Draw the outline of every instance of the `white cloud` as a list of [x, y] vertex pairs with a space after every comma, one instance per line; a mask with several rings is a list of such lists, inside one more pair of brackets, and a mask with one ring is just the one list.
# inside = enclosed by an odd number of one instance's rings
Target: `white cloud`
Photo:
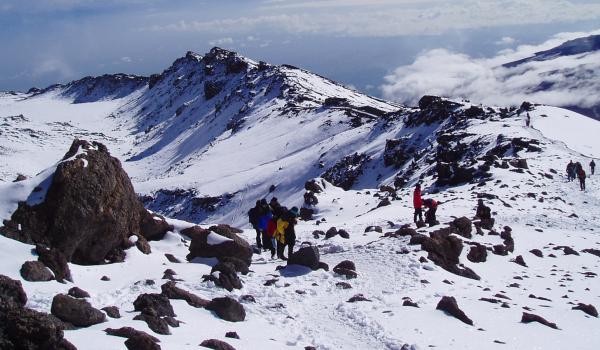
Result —
[[131, 57], [125, 56], [123, 57], [121, 57], [120, 60], [125, 63], [131, 63], [133, 60], [132, 61]]
[[70, 79], [74, 77], [75, 73], [73, 69], [63, 60], [56, 58], [48, 58], [37, 64], [33, 72], [32, 71], [32, 76], [37, 77], [48, 75], [55, 75], [59, 77], [59, 79]]
[[233, 38], [229, 37], [224, 37], [226, 38], [221, 38], [209, 41], [209, 45], [212, 46], [220, 46], [232, 44], [234, 42]]
[[495, 42], [496, 45], [506, 45], [506, 46], [514, 44], [516, 41], [517, 40], [511, 37], [506, 36]]
[[494, 105], [517, 105], [525, 100], [552, 105], [589, 107], [600, 104], [600, 51], [582, 55], [566, 56], [546, 61], [530, 62], [511, 68], [503, 68], [502, 64], [532, 56], [536, 52], [547, 50], [573, 38], [600, 33], [598, 31], [593, 33], [562, 33], [539, 45], [523, 45], [514, 50], [504, 50], [490, 58], [474, 58], [464, 54], [452, 52], [444, 49], [437, 49], [421, 53], [411, 65], [399, 67], [391, 74], [385, 77], [386, 83], [380, 87], [386, 98], [413, 105], [424, 95], [436, 95], [453, 98], [465, 98], [473, 102]]
[[[254, 16], [237, 17], [207, 21], [193, 20], [181, 20], [174, 23], [151, 26], [143, 29], [155, 31], [188, 31], [218, 33], [228, 33], [253, 32], [260, 29], [275, 29], [293, 33], [306, 33], [358, 37], [387, 37], [420, 34], [438, 34], [448, 31], [487, 27], [569, 22], [600, 19], [600, 3], [588, 2], [575, 2], [567, 0], [466, 0], [448, 1], [434, 0], [424, 1], [404, 0], [400, 1], [382, 0], [367, 1], [363, 0], [342, 1], [337, 0], [295, 2], [283, 1], [272, 3]], [[326, 11], [319, 8], [324, 6], [331, 7]]]

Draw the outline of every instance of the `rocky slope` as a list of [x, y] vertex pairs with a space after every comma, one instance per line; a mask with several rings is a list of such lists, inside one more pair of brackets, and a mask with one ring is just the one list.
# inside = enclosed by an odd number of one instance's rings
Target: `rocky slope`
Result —
[[[590, 157], [598, 158], [600, 123], [564, 109], [525, 103], [518, 109], [480, 106], [425, 95], [416, 108], [407, 108], [361, 95], [315, 75], [293, 67], [258, 63], [217, 48], [204, 57], [189, 53], [159, 75], [142, 80], [127, 78], [107, 89], [115, 96], [133, 86], [139, 86], [124, 97], [103, 99], [93, 89], [55, 87], [43, 92], [1, 96], [3, 181], [0, 185], [0, 218], [5, 221], [0, 246], [0, 293], [19, 296], [19, 305], [0, 306], [0, 319], [35, 310], [34, 321], [43, 323], [54, 345], [68, 347], [63, 337], [79, 349], [159, 349], [215, 348], [307, 349], [544, 348], [548, 347], [594, 349], [598, 343], [597, 293], [599, 194], [597, 175], [589, 178], [586, 192], [564, 179], [563, 169], [570, 158], [587, 165]], [[298, 252], [289, 265], [252, 250], [255, 232], [222, 224], [246, 224], [246, 213], [256, 198], [276, 196], [287, 206], [303, 206], [304, 220], [296, 227]], [[421, 181], [426, 197], [439, 200], [438, 225], [418, 228], [412, 223], [412, 186]], [[20, 333], [2, 328], [4, 344], [14, 344]], [[136, 197], [133, 189], [148, 208], [189, 222], [148, 214]], [[489, 209], [490, 217], [475, 217], [478, 200]], [[144, 231], [144, 217], [157, 226], [163, 229]], [[75, 142], [64, 158], [73, 135], [92, 140]], [[525, 127], [525, 114], [531, 115], [532, 127]], [[79, 103], [93, 95], [96, 102]]]

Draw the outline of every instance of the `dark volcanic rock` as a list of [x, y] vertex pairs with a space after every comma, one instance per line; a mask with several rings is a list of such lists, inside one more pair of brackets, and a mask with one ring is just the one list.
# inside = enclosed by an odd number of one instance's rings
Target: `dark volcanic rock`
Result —
[[[227, 262], [220, 262], [212, 267], [210, 275], [203, 276], [204, 280], [209, 280], [214, 282], [218, 286], [226, 289], [231, 292], [234, 289], [242, 289], [242, 283], [237, 274], [235, 266], [231, 263]], [[215, 274], [216, 271], [219, 274]]]
[[329, 239], [337, 235], [338, 234], [338, 230], [334, 227], [329, 228], [325, 234], [325, 239]]
[[355, 153], [345, 157], [338, 162], [331, 168], [326, 171], [322, 176], [326, 180], [330, 182], [334, 185], [342, 188], [345, 190], [349, 190], [363, 173], [363, 169], [369, 161], [370, 157], [364, 154]]
[[207, 339], [209, 340], [204, 340], [199, 346], [211, 349], [218, 350], [235, 350], [235, 348], [227, 343], [224, 342], [216, 339]]
[[161, 240], [165, 235], [169, 231], [173, 231], [174, 227], [166, 222], [165, 218], [163, 216], [153, 213], [146, 211], [142, 211], [142, 217], [140, 223], [140, 233], [149, 241], [157, 240]]
[[349, 233], [345, 230], [344, 229], [340, 229], [339, 231], [338, 229], [338, 235], [343, 238], [345, 239], [349, 239], [350, 237]]
[[216, 313], [218, 317], [227, 321], [234, 322], [239, 322], [245, 320], [246, 314], [244, 307], [240, 303], [233, 299], [228, 297], [223, 297], [221, 298], [216, 298], [210, 301], [206, 308], [208, 310], [212, 311]]
[[500, 255], [504, 256], [508, 255], [508, 252], [506, 246], [502, 244], [498, 244], [493, 246], [493, 253], [497, 255]]
[[466, 217], [461, 217], [456, 219], [451, 223], [451, 227], [453, 227], [454, 228], [456, 233], [466, 238], [472, 238], [472, 224], [471, 220]]
[[0, 308], [13, 308], [24, 307], [27, 302], [27, 296], [24, 290], [20, 281], [12, 279], [4, 275], [0, 275]]
[[138, 237], [137, 241], [135, 243], [136, 247], [143, 253], [147, 255], [151, 253], [151, 247], [148, 241], [143, 237]]
[[246, 261], [239, 259], [240, 258], [231, 257], [225, 256], [227, 257], [221, 257], [218, 259], [220, 263], [228, 263], [232, 264], [236, 271], [244, 275], [246, 275], [250, 272], [249, 267], [249, 266]]
[[244, 261], [249, 265], [251, 264], [251, 259], [253, 252], [249, 243], [237, 235], [235, 231], [218, 226], [211, 227], [211, 231], [203, 229], [198, 226], [191, 227], [180, 232], [191, 237], [190, 253], [187, 255], [187, 259], [191, 260], [196, 257], [214, 257], [218, 258], [227, 257], [234, 257]]
[[191, 306], [198, 308], [206, 307], [209, 303], [209, 301], [201, 298], [196, 295], [184, 290], [177, 287], [175, 282], [169, 281], [161, 286], [162, 293], [170, 299], [177, 299], [184, 300]]
[[348, 300], [347, 301], [348, 303], [352, 303], [356, 302], [363, 301], [371, 302], [371, 300], [363, 296], [363, 294], [356, 294]]
[[590, 304], [577, 303], [579, 304], [571, 309], [576, 310], [580, 310], [591, 316], [596, 317], [598, 317], [598, 312], [594, 306]]
[[169, 253], [165, 253], [165, 256], [169, 262], [174, 263], [180, 263], [182, 262], [173, 255]]
[[225, 335], [225, 337], [235, 339], [240, 339], [239, 335], [235, 332], [227, 332]]
[[0, 347], [3, 349], [28, 349], [32, 350], [36, 349], [59, 350], [76, 350], [76, 348], [64, 338], [63, 324], [59, 321], [47, 314], [39, 312], [26, 308], [17, 308], [5, 310], [0, 308]]
[[411, 236], [411, 237], [408, 244], [411, 245], [417, 245], [422, 244], [427, 240], [430, 238], [425, 235], [421, 234], [417, 233], [417, 234]]
[[524, 267], [527, 267], [527, 265], [524, 260], [522, 256], [520, 255], [516, 257], [513, 261], [518, 264]]
[[288, 265], [300, 265], [308, 267], [314, 270], [319, 269], [320, 255], [317, 247], [313, 246], [309, 246], [307, 247], [302, 247], [297, 251], [293, 253], [291, 257], [289, 257], [288, 261]]
[[62, 252], [57, 249], [50, 249], [42, 245], [38, 244], [36, 247], [36, 252], [38, 255], [38, 260], [45, 264], [54, 274], [55, 279], [60, 282], [64, 282], [65, 280], [72, 281], [72, 279], [66, 256]]
[[103, 311], [110, 317], [116, 319], [122, 318], [121, 317], [120, 312], [118, 307], [114, 306], [109, 306], [101, 309]]
[[587, 253], [600, 257], [600, 251], [599, 249], [595, 249], [591, 248], [589, 249], [584, 249], [581, 251]]
[[321, 193], [322, 191], [322, 187], [318, 184], [316, 180], [312, 179], [314, 180], [307, 181], [305, 184], [305, 190], [310, 191], [314, 193]]
[[473, 325], [473, 321], [458, 307], [455, 297], [444, 296], [437, 305], [436, 309], [444, 311], [456, 318], [469, 325]]
[[[129, 246], [128, 237], [133, 233], [142, 233], [141, 222], [148, 214], [139, 200], [128, 177], [118, 160], [110, 155], [106, 147], [100, 143], [75, 140], [63, 160], [58, 165], [53, 175], [46, 180], [49, 184], [44, 201], [31, 207], [22, 201], [11, 218], [11, 224], [21, 224], [21, 236], [15, 238], [22, 241], [40, 243], [62, 252], [67, 260], [80, 264], [101, 264], [106, 260], [117, 261], [124, 256], [122, 251]], [[48, 267], [53, 268], [45, 262]]]
[[463, 247], [462, 241], [457, 237], [450, 235], [451, 229], [441, 229], [431, 233], [431, 237], [424, 240], [421, 245], [423, 250], [428, 251], [428, 259], [432, 261], [437, 265], [452, 273], [468, 278], [479, 280], [480, 278], [475, 272], [468, 268], [459, 266], [459, 257], [462, 251]]
[[303, 207], [301, 207], [300, 210], [300, 219], [304, 221], [309, 221], [313, 219], [314, 209]]
[[161, 346], [151, 339], [149, 335], [143, 334], [145, 335], [134, 335], [126, 340], [125, 345], [128, 350], [161, 350]]
[[547, 326], [554, 329], [558, 329], [557, 325], [546, 320], [540, 316], [533, 314], [523, 312], [521, 321], [522, 323], [526, 323], [537, 322]]
[[529, 252], [538, 257], [543, 258], [543, 254], [541, 250], [537, 249], [533, 249], [529, 251]]
[[414, 236], [418, 234], [417, 231], [409, 226], [404, 226], [394, 232], [396, 235], [403, 236]]
[[42, 262], [38, 261], [26, 261], [22, 266], [20, 270], [21, 275], [25, 280], [35, 282], [45, 281], [49, 281], [54, 279], [54, 275]]
[[159, 342], [159, 339], [156, 338], [150, 335], [145, 332], [137, 330], [131, 327], [122, 327], [117, 329], [109, 328], [108, 328], [104, 330], [108, 335], [127, 338], [131, 338], [135, 336], [142, 336], [147, 337], [154, 342]]
[[487, 250], [485, 246], [478, 244], [479, 245], [472, 246], [467, 256], [467, 259], [472, 262], [478, 263], [481, 262], [485, 262], [487, 259]]
[[345, 260], [341, 262], [334, 267], [334, 272], [336, 268], [341, 268], [356, 271], [355, 263], [349, 260]]
[[89, 293], [83, 290], [78, 287], [73, 287], [68, 290], [68, 295], [73, 297], [76, 298], [88, 298], [90, 297]]
[[53, 299], [51, 307], [51, 313], [63, 321], [68, 322], [78, 327], [86, 327], [103, 322], [104, 322], [106, 318], [104, 313], [99, 310], [92, 307], [90, 303], [84, 300], [76, 299], [64, 294], [58, 294]]
[[204, 340], [199, 346], [211, 349], [218, 350], [235, 350], [235, 348], [227, 343], [224, 342], [216, 339], [207, 339], [209, 340]]
[[417, 308], [419, 307], [418, 304], [409, 299], [405, 299], [407, 300], [404, 300], [402, 305], [404, 306], [417, 307]]
[[134, 317], [133, 319], [136, 320], [144, 321], [152, 331], [158, 334], [166, 335], [170, 335], [169, 324], [166, 317], [161, 318], [154, 313], [150, 313], [153, 311], [148, 309], [148, 313], [142, 313]]
[[[173, 309], [167, 296], [163, 294], [140, 294], [136, 299], [133, 304], [134, 306], [134, 310], [150, 314], [154, 313], [159, 316], [167, 316], [174, 317], [176, 316]], [[153, 312], [148, 310], [152, 309]]]

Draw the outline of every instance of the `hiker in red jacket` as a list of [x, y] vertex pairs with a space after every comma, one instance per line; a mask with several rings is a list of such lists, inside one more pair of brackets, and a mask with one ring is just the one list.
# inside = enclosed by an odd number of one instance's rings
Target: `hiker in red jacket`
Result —
[[[417, 183], [413, 195], [413, 203], [415, 211], [414, 214], [414, 222], [417, 223], [420, 221], [423, 221], [422, 212], [422, 202], [421, 191], [421, 187], [420, 183]], [[418, 216], [419, 220], [416, 220]]]

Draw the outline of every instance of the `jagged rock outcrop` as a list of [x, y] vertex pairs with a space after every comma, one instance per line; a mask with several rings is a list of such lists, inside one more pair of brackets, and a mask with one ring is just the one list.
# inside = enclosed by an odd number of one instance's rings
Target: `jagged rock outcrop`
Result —
[[469, 278], [479, 280], [480, 278], [475, 272], [468, 268], [460, 265], [459, 258], [463, 248], [463, 243], [459, 238], [451, 235], [453, 229], [449, 228], [448, 228], [435, 231], [430, 234], [430, 237], [426, 237], [421, 244], [423, 250], [428, 251], [428, 259], [432, 261], [437, 265], [452, 273]]
[[349, 190], [362, 174], [365, 166], [371, 158], [364, 154], [355, 153], [345, 157], [324, 173], [322, 177], [334, 185], [340, 187], [345, 190]]
[[[100, 143], [75, 140], [62, 160], [57, 166], [41, 203], [20, 202], [7, 227], [21, 226], [21, 230], [9, 232], [11, 237], [27, 243], [40, 243], [62, 252], [67, 260], [80, 264], [99, 264], [108, 261], [121, 261], [124, 257], [122, 251], [130, 246], [128, 237], [136, 232], [142, 235], [149, 232], [151, 239], [158, 238], [172, 228], [146, 211], [134, 192], [130, 179], [122, 168], [119, 160], [111, 156], [106, 147]], [[5, 227], [0, 232], [5, 233], [9, 229]]]
[[455, 298], [450, 296], [444, 296], [439, 302], [436, 307], [436, 309], [444, 311], [450, 315], [456, 318], [469, 325], [473, 325], [473, 321], [459, 308], [457, 302]]

